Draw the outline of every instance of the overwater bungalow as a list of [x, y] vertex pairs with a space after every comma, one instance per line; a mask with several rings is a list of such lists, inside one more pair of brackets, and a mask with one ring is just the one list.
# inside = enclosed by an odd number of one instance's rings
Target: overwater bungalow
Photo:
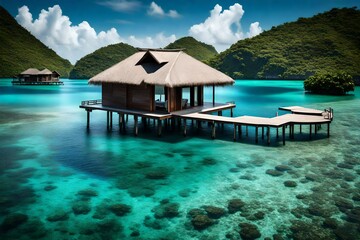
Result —
[[[182, 110], [186, 108], [204, 105], [204, 86], [222, 86], [235, 83], [233, 79], [219, 71], [197, 60], [180, 50], [146, 49], [140, 49], [140, 51], [121, 62], [104, 71], [93, 77], [89, 81], [90, 84], [102, 84], [102, 105], [115, 108], [153, 112], [159, 111], [172, 112]], [[215, 104], [215, 94], [212, 102]], [[164, 94], [164, 99], [161, 98]]]
[[[319, 125], [327, 123], [329, 136], [329, 125], [332, 119], [332, 112], [295, 107], [282, 108], [293, 113], [272, 118], [266, 118], [249, 116], [233, 117], [233, 108], [237, 106], [233, 102], [221, 103], [215, 103], [215, 86], [233, 85], [234, 80], [225, 74], [199, 61], [180, 50], [146, 49], [140, 49], [138, 52], [91, 78], [89, 84], [102, 84], [102, 99], [82, 101], [80, 108], [87, 110], [87, 128], [89, 128], [90, 118], [90, 113], [95, 110], [107, 111], [107, 128], [112, 129], [113, 113], [119, 113], [119, 131], [125, 130], [126, 118], [130, 115], [134, 116], [134, 133], [138, 135], [138, 116], [145, 127], [149, 119], [157, 120], [158, 135], [161, 136], [162, 121], [168, 122], [170, 120], [172, 126], [182, 126], [184, 135], [186, 135], [187, 120], [196, 121], [199, 128], [202, 122], [207, 122], [212, 127], [211, 135], [214, 139], [216, 124], [229, 124], [233, 126], [234, 132], [234, 141], [237, 137], [236, 131], [241, 138], [243, 126], [248, 137], [248, 127], [255, 128], [256, 144], [258, 140], [258, 129], [262, 129], [262, 139], [264, 139], [264, 129], [266, 129], [267, 143], [270, 144], [270, 128], [276, 128], [276, 136], [279, 137], [278, 128], [282, 129], [283, 144], [285, 144], [285, 127], [290, 126], [289, 136], [293, 139], [294, 131], [294, 125], [310, 125], [310, 139], [312, 132], [312, 125], [315, 125], [315, 134]], [[212, 87], [212, 102], [204, 102], [204, 89], [207, 85]], [[222, 111], [230, 109], [230, 117], [222, 116]], [[205, 113], [218, 113], [216, 115]], [[301, 111], [297, 115], [299, 108]]]
[[22, 72], [13, 78], [12, 84], [15, 85], [61, 85], [64, 83], [61, 81], [59, 81], [60, 74], [56, 71], [50, 71], [50, 70], [46, 68], [42, 70], [41, 71], [35, 68], [30, 68]]

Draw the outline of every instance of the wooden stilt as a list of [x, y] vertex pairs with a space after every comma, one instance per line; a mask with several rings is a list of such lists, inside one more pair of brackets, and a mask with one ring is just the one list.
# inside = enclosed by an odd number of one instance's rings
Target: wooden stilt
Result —
[[233, 117], [233, 108], [231, 108], [230, 111], [230, 116]]
[[107, 130], [109, 130], [109, 111], [107, 111]]
[[292, 126], [290, 123], [289, 128], [289, 139], [292, 139]]
[[267, 127], [267, 144], [270, 145], [270, 127]]
[[243, 138], [242, 137], [242, 126], [240, 125], [238, 125], [238, 129], [239, 139]]
[[300, 135], [302, 132], [302, 124], [300, 124]]
[[233, 140], [236, 141], [236, 124], [234, 124], [233, 127]]
[[256, 126], [255, 129], [255, 142], [258, 143], [258, 126]]
[[312, 139], [312, 124], [310, 124], [310, 132], [309, 139]]
[[278, 140], [279, 136], [279, 128], [277, 126], [276, 131], [276, 137]]
[[110, 129], [112, 129], [112, 111], [109, 112], [110, 118]]
[[126, 128], [125, 115], [124, 114], [120, 114], [122, 115], [122, 131], [125, 132]]
[[90, 114], [91, 110], [88, 109], [86, 110], [87, 114], [87, 129], [91, 128], [90, 127]]
[[212, 139], [215, 139], [216, 135], [216, 128], [215, 121], [213, 121], [212, 124], [212, 135], [211, 133]]
[[262, 139], [264, 139], [264, 126], [262, 126]]
[[162, 133], [162, 120], [158, 119], [158, 136], [160, 137]]
[[138, 116], [134, 115], [134, 131], [136, 137], [138, 134]]
[[246, 137], [248, 137], [248, 126], [246, 126]]
[[330, 124], [328, 121], [327, 126], [327, 136], [329, 139], [330, 135]]
[[187, 134], [187, 125], [185, 117], [183, 120], [184, 128], [184, 130], [183, 135], [186, 136]]
[[126, 114], [126, 122], [128, 122], [128, 114]]
[[315, 131], [314, 129], [315, 135], [317, 134], [318, 126], [317, 124], [313, 125], [315, 126]]
[[282, 128], [282, 133], [283, 145], [285, 145], [285, 125], [283, 125]]

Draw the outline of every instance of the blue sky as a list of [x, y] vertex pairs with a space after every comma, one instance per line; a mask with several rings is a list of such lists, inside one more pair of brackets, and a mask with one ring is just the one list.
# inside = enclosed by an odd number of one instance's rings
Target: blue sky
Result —
[[[138, 47], [162, 47], [179, 38], [190, 35], [201, 41], [214, 45], [218, 51], [222, 51], [238, 40], [253, 36], [285, 22], [294, 21], [300, 17], [310, 17], [318, 13], [326, 11], [336, 7], [360, 7], [360, 0], [300, 0], [296, 1], [284, 0], [244, 0], [240, 1], [222, 0], [153, 0], [146, 1], [134, 0], [47, 0], [0, 0], [0, 4], [8, 10], [17, 20], [23, 26], [39, 39], [54, 50], [61, 56], [68, 59], [73, 63], [81, 57], [103, 46], [122, 41]], [[42, 10], [42, 17], [38, 17]]]

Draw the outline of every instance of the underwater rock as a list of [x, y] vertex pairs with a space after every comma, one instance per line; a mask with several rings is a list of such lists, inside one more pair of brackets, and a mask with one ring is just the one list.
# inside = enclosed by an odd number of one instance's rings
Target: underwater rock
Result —
[[123, 230], [123, 226], [117, 221], [114, 219], [108, 219], [101, 221], [97, 223], [97, 231], [105, 232], [109, 233], [114, 232], [118, 232]]
[[271, 237], [273, 237], [273, 240], [284, 240], [284, 239], [281, 234], [275, 234]]
[[205, 210], [197, 208], [193, 208], [195, 209], [192, 209], [188, 212], [187, 217], [193, 218], [194, 217], [197, 215], [204, 215], [206, 214]]
[[240, 233], [241, 238], [245, 240], [249, 240], [256, 239], [261, 237], [261, 234], [256, 225], [255, 225], [248, 223], [241, 223], [239, 224], [240, 228], [241, 228], [239, 233]]
[[213, 206], [204, 206], [204, 209], [209, 217], [213, 219], [216, 219], [220, 218], [225, 215], [226, 211], [224, 208], [217, 207]]
[[131, 206], [125, 204], [119, 203], [118, 204], [114, 204], [109, 206], [110, 211], [114, 213], [115, 215], [119, 216], [123, 216], [131, 212]]
[[75, 214], [77, 215], [82, 214], [86, 215], [87, 214], [91, 211], [91, 207], [90, 207], [89, 203], [82, 201], [78, 202], [77, 202], [72, 205], [72, 209], [74, 213]]
[[145, 186], [143, 187], [134, 187], [130, 188], [127, 190], [129, 194], [133, 197], [138, 197], [142, 196], [149, 197], [154, 195], [155, 194], [155, 190], [150, 186]]
[[291, 236], [294, 240], [313, 239], [322, 240], [335, 239], [335, 237], [331, 231], [327, 228], [322, 228], [324, 227], [316, 225], [313, 223], [304, 222], [296, 220], [292, 221], [292, 225], [291, 225], [290, 229], [292, 232]]
[[242, 170], [239, 168], [231, 168], [230, 167], [229, 172], [234, 173], [240, 172]]
[[191, 222], [194, 228], [194, 229], [198, 230], [202, 230], [207, 228], [215, 223], [215, 221], [207, 216], [208, 215], [203, 215], [199, 214], [201, 215], [197, 215], [192, 218]]
[[297, 194], [296, 197], [298, 199], [303, 199], [307, 198], [307, 195], [305, 194]]
[[305, 177], [307, 180], [312, 181], [318, 181], [320, 177], [321, 176], [319, 176], [315, 174], [306, 174]]
[[43, 222], [38, 219], [36, 219], [28, 221], [16, 230], [18, 234], [20, 234], [23, 236], [25, 236], [31, 239], [43, 239], [48, 233], [50, 231], [45, 228], [46, 225]]
[[165, 179], [170, 175], [170, 170], [167, 168], [163, 167], [159, 167], [154, 169], [153, 169], [145, 174], [146, 178], [154, 180], [158, 180]]
[[24, 223], [28, 220], [28, 216], [24, 214], [20, 213], [12, 213], [14, 214], [7, 215], [3, 221], [1, 225], [1, 229], [6, 232], [7, 231], [11, 229], [13, 229]]
[[335, 200], [335, 204], [339, 209], [339, 210], [343, 212], [347, 210], [348, 209], [352, 209], [354, 207], [352, 203], [348, 200], [343, 198], [338, 198], [336, 199]]
[[356, 178], [357, 177], [352, 174], [348, 173], [347, 173], [345, 174], [344, 175], [344, 180], [348, 182], [351, 182], [355, 180]]
[[268, 169], [267, 171], [266, 169], [266, 174], [270, 175], [275, 177], [283, 175], [283, 172], [276, 170], [272, 169]]
[[204, 157], [206, 158], [203, 158], [201, 162], [203, 164], [201, 165], [208, 166], [215, 165], [217, 162], [214, 158], [208, 157]]
[[356, 193], [352, 196], [352, 200], [355, 201], [360, 201], [360, 193]]
[[51, 222], [64, 221], [68, 219], [69, 217], [68, 213], [66, 211], [62, 210], [56, 210], [56, 211], [47, 217], [46, 219]]
[[345, 162], [337, 164], [337, 167], [347, 169], [353, 169], [354, 166], [350, 164], [344, 163]]
[[255, 176], [250, 174], [247, 174], [240, 176], [239, 179], [250, 180], [248, 181], [253, 181], [257, 179], [259, 179]]
[[186, 198], [184, 197], [189, 197], [191, 192], [191, 189], [185, 189], [181, 190], [178, 192], [179, 196], [183, 197]]
[[348, 240], [352, 240], [356, 239], [353, 237], [356, 236], [360, 233], [359, 232], [353, 224], [346, 224], [342, 226], [339, 226], [335, 231], [334, 229], [334, 234], [335, 234], [337, 238], [335, 239]]
[[232, 214], [237, 212], [240, 211], [241, 211], [242, 207], [246, 206], [245, 205], [245, 203], [240, 199], [231, 199], [230, 201], [229, 199], [228, 206], [228, 212]]
[[130, 236], [132, 237], [136, 237], [140, 236], [140, 231], [139, 230], [135, 230], [131, 232]]
[[156, 229], [154, 230], [159, 230], [163, 228], [163, 226], [160, 221], [155, 219], [156, 220], [152, 220], [150, 216], [146, 216], [144, 219], [144, 225], [149, 228]]
[[265, 215], [265, 213], [261, 211], [259, 211], [255, 213], [254, 216], [256, 220], [260, 220], [264, 219]]
[[92, 189], [83, 189], [85, 190], [80, 190], [77, 194], [82, 196], [89, 197], [93, 197], [98, 196], [98, 195], [97, 191], [96, 191]]
[[360, 225], [360, 207], [356, 207], [353, 209], [351, 209], [351, 211], [347, 213], [347, 220], [348, 222], [359, 223]]
[[336, 220], [332, 218], [326, 218], [323, 222], [323, 226], [327, 228], [334, 229], [336, 229], [338, 226], [338, 224]]
[[44, 187], [44, 190], [47, 191], [51, 191], [57, 188], [56, 186], [52, 185], [48, 185]]
[[152, 166], [152, 163], [150, 162], [142, 161], [138, 161], [140, 162], [135, 162], [133, 168], [136, 169], [141, 169], [148, 168]]
[[250, 165], [246, 163], [238, 162], [237, 164], [236, 162], [236, 167], [241, 168], [247, 168], [252, 167]]
[[287, 187], [293, 188], [297, 186], [297, 183], [294, 181], [289, 180], [284, 182], [284, 186]]
[[282, 172], [291, 170], [292, 168], [290, 166], [284, 165], [279, 165], [275, 166], [275, 169]]
[[162, 202], [159, 206], [157, 206], [153, 209], [154, 213], [154, 217], [158, 219], [165, 218], [173, 218], [178, 216], [179, 214], [179, 206], [181, 206], [177, 203], [172, 203], [165, 201], [166, 202]]
[[311, 215], [316, 216], [326, 217], [330, 217], [331, 215], [329, 210], [325, 209], [321, 206], [317, 204], [312, 204], [308, 207], [308, 211]]

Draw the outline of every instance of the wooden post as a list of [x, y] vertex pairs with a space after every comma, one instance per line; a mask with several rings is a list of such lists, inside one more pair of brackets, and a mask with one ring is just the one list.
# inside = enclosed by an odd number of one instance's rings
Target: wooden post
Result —
[[328, 121], [327, 126], [327, 136], [329, 139], [330, 135], [330, 124]]
[[289, 139], [292, 139], [292, 127], [290, 123], [289, 128]]
[[160, 137], [162, 133], [162, 122], [159, 118], [158, 120], [158, 136]]
[[242, 126], [240, 125], [238, 125], [238, 127], [239, 139], [243, 138], [242, 137]]
[[187, 127], [186, 120], [184, 117], [183, 122], [184, 126], [184, 130], [183, 135], [186, 136], [187, 134]]
[[128, 122], [128, 114], [126, 114], [126, 122]]
[[213, 83], [213, 97], [212, 102], [213, 100], [213, 106], [215, 106], [215, 86]]
[[111, 111], [109, 112], [110, 118], [110, 129], [112, 129], [113, 121], [113, 112]]
[[122, 118], [122, 129], [124, 133], [126, 129], [125, 116], [124, 114], [121, 114]]
[[233, 117], [233, 108], [231, 108], [230, 111], [230, 116]]
[[109, 130], [109, 111], [107, 111], [107, 130]]
[[270, 145], [270, 128], [268, 125], [267, 130], [267, 144]]
[[300, 124], [300, 135], [302, 132], [302, 124]]
[[136, 137], [138, 134], [138, 116], [136, 115], [134, 115], [134, 131]]
[[264, 126], [262, 126], [262, 139], [264, 139]]
[[234, 122], [234, 124], [233, 128], [234, 126], [233, 131], [233, 140], [236, 141], [236, 125]]
[[91, 128], [90, 127], [90, 114], [91, 110], [87, 109], [86, 108], [87, 116], [87, 129]]
[[282, 128], [282, 133], [283, 145], [285, 145], [285, 125], [283, 125]]
[[212, 124], [212, 134], [211, 135], [213, 140], [216, 136], [216, 128], [215, 121], [213, 121]]
[[255, 129], [255, 142], [258, 143], [258, 126], [256, 126]]
[[310, 134], [309, 139], [312, 139], [312, 124], [310, 124]]
[[248, 126], [246, 126], [246, 137], [248, 137]]
[[276, 131], [276, 137], [278, 140], [279, 136], [279, 130], [277, 126]]

